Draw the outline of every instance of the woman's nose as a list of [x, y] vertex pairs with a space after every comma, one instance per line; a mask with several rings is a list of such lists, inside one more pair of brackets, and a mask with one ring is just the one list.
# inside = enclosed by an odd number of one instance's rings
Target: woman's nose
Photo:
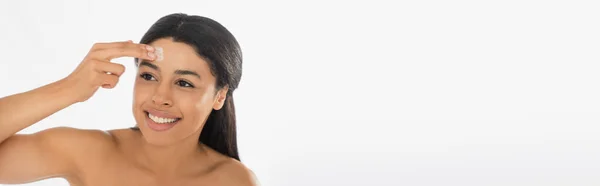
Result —
[[154, 95], [152, 98], [153, 103], [157, 105], [164, 106], [172, 106], [172, 101], [169, 99], [167, 99], [163, 96], [158, 95]]

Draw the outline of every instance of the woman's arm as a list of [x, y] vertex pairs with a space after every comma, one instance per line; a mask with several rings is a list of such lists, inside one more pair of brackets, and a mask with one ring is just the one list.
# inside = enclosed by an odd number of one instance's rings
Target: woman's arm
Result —
[[100, 141], [91, 133], [76, 129], [68, 128], [54, 128], [28, 135], [14, 135], [19, 131], [75, 103], [86, 101], [96, 92], [99, 87], [108, 88], [114, 88], [125, 68], [123, 65], [110, 62], [113, 58], [129, 56], [143, 59], [154, 60], [150, 56], [146, 45], [136, 44], [128, 42], [98, 43], [94, 45], [86, 57], [68, 77], [58, 81], [30, 91], [5, 97], [0, 100], [0, 184], [5, 183], [13, 184], [29, 182], [51, 177], [66, 177], [77, 173], [79, 166], [77, 161], [84, 159], [87, 153], [95, 153], [88, 150], [98, 147]]
[[[69, 177], [76, 174], [77, 166], [77, 158], [82, 156], [77, 154], [82, 151], [78, 149], [78, 144], [81, 144], [80, 140], [90, 141], [79, 130], [70, 128], [59, 127], [45, 130], [37, 133], [25, 135], [21, 134], [14, 135], [3, 142], [0, 146], [0, 184], [20, 184], [32, 182], [51, 177]], [[80, 139], [75, 139], [77, 135]]]
[[62, 80], [30, 91], [13, 95], [0, 99], [0, 183], [6, 183], [10, 184], [23, 183], [40, 178], [44, 176], [68, 174], [69, 166], [63, 155], [56, 147], [61, 144], [53, 144], [57, 141], [51, 138], [52, 136], [59, 135], [55, 129], [42, 132], [30, 135], [14, 135], [19, 131], [41, 120], [58, 111], [67, 107], [75, 102], [68, 92]]
[[30, 91], [9, 96], [0, 99], [0, 145], [5, 140], [14, 134], [47, 117], [77, 102], [76, 101], [63, 80], [61, 80]]

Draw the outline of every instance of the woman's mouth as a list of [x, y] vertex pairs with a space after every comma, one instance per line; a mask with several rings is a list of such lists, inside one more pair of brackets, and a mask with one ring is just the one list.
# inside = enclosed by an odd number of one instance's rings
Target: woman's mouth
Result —
[[171, 128], [181, 120], [181, 118], [167, 117], [162, 117], [154, 115], [152, 113], [145, 111], [146, 117], [146, 122], [149, 127], [150, 128], [156, 131], [165, 131]]

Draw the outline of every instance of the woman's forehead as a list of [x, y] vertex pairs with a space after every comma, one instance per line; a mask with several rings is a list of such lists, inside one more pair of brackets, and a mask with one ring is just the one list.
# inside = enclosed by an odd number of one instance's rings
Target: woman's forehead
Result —
[[208, 70], [209, 65], [203, 58], [198, 55], [196, 50], [192, 47], [185, 43], [179, 42], [174, 42], [170, 39], [160, 39], [148, 44], [159, 50], [157, 55], [161, 55], [159, 61], [158, 59], [151, 62], [159, 66], [166, 67], [186, 68], [195, 70], [200, 71]]

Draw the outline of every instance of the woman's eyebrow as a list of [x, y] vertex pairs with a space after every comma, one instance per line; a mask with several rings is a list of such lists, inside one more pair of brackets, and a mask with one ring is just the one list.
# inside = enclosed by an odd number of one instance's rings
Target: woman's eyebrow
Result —
[[[200, 79], [202, 79], [200, 75], [196, 72], [191, 70], [175, 70], [175, 72], [174, 73], [178, 75], [190, 75], [198, 77]], [[139, 66], [146, 66], [155, 70], [160, 71], [159, 67], [154, 64], [151, 63], [146, 61], [142, 61]]]
[[154, 64], [151, 63], [146, 61], [142, 61], [139, 65], [139, 67], [144, 66], [146, 66], [158, 71], [160, 71], [159, 67]]
[[180, 75], [192, 75], [197, 77], [201, 79], [201, 77], [197, 72], [189, 70], [177, 70], [173, 73]]

